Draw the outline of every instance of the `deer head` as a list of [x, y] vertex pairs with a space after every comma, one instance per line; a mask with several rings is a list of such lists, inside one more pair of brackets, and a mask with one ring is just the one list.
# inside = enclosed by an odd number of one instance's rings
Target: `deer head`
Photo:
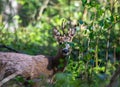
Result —
[[57, 41], [58, 41], [60, 48], [60, 52], [64, 55], [68, 55], [71, 51], [70, 43], [71, 43], [74, 36], [75, 36], [76, 30], [76, 26], [75, 25], [73, 26], [69, 20], [68, 22], [62, 21], [62, 25], [59, 27], [55, 27], [53, 31], [54, 36]]

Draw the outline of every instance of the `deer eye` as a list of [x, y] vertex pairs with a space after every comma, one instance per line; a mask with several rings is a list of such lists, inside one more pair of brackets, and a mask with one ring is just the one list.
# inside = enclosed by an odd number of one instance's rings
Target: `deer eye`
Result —
[[62, 45], [62, 42], [59, 42], [59, 45]]

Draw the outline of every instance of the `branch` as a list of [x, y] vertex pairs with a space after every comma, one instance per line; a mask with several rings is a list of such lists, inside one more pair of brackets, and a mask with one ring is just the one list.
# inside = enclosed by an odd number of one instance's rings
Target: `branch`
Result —
[[45, 0], [43, 6], [39, 9], [38, 10], [38, 11], [35, 16], [36, 21], [37, 20], [41, 20], [40, 19], [44, 10], [47, 6], [50, 0]]
[[0, 48], [6, 48], [11, 51], [18, 53], [22, 53], [21, 52], [12, 48], [2, 44], [0, 44]]
[[[113, 85], [116, 81], [118, 76], [119, 76], [120, 72], [120, 65], [119, 67], [115, 72], [112, 77], [111, 76], [110, 83], [105, 87], [113, 87]], [[109, 27], [108, 26], [108, 30], [111, 30], [114, 25], [120, 22], [120, 20], [119, 20], [115, 22]]]
[[19, 72], [15, 72], [17, 73], [14, 73], [7, 77], [1, 81], [0, 82], [0, 87], [4, 84], [10, 80], [14, 78], [18, 75], [19, 75]]
[[115, 72], [111, 78], [110, 83], [105, 87], [113, 87], [113, 85], [116, 81], [118, 76], [119, 76], [120, 72], [120, 65], [119, 67]]
[[120, 20], [119, 20], [115, 22], [110, 26], [109, 25], [108, 30], [112, 28], [115, 24], [120, 23]]

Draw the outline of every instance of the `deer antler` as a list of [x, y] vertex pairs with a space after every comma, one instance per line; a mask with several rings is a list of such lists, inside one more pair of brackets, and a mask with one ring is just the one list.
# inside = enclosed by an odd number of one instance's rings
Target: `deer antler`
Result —
[[[53, 32], [55, 39], [58, 39], [56, 40], [60, 43], [72, 41], [73, 38], [75, 34], [76, 30], [76, 26], [72, 26], [71, 22], [69, 21], [65, 22], [67, 21], [63, 20], [61, 26], [60, 30], [59, 28], [58, 30], [56, 26], [53, 31]], [[58, 31], [62, 31], [62, 35], [60, 32]], [[67, 29], [68, 30], [66, 30], [66, 29]], [[66, 32], [67, 31], [67, 34]]]

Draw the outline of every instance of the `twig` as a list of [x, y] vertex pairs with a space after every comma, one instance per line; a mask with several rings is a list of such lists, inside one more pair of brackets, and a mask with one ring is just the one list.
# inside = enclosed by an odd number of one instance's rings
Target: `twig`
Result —
[[14, 78], [21, 73], [19, 72], [15, 72], [17, 73], [14, 73], [7, 77], [1, 81], [0, 82], [0, 87], [5, 83]]

